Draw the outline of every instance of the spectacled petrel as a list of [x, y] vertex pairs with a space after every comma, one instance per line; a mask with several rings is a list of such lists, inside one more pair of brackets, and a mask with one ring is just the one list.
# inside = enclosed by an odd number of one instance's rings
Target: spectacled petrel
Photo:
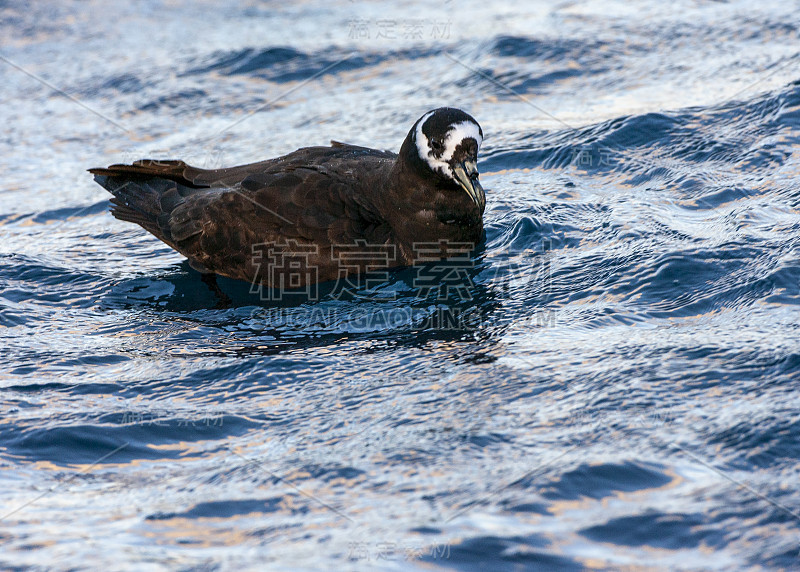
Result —
[[[435, 255], [446, 259], [451, 244], [476, 246], [482, 237], [485, 194], [479, 180], [477, 157], [484, 134], [475, 119], [459, 109], [444, 107], [426, 113], [412, 126], [398, 154], [332, 141], [330, 146], [304, 147], [285, 156], [245, 165], [211, 170], [192, 167], [181, 161], [145, 160], [90, 169], [96, 181], [112, 194], [112, 214], [118, 219], [136, 223], [188, 258], [191, 267], [207, 275], [219, 275], [277, 288], [298, 287], [371, 270], [411, 265]], [[272, 266], [265, 269], [265, 251]]]

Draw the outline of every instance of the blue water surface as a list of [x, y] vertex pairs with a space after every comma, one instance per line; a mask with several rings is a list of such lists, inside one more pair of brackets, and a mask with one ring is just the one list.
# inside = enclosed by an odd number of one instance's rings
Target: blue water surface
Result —
[[[601, 569], [794, 569], [800, 564], [800, 50], [796, 3], [702, 2], [411, 2], [400, 5], [356, 1], [256, 2], [25, 3], [0, 1], [0, 412], [0, 569], [564, 570]], [[486, 135], [479, 164], [487, 194], [486, 239], [464, 268], [465, 289], [419, 292], [413, 270], [392, 271], [381, 284], [364, 283], [345, 295], [323, 285], [315, 297], [273, 299], [231, 279], [218, 282], [231, 302], [225, 304], [176, 253], [137, 226], [117, 221], [108, 212], [108, 195], [85, 169], [144, 158], [179, 158], [205, 168], [257, 161], [333, 139], [395, 151], [418, 116], [441, 105], [460, 106], [479, 120]]]

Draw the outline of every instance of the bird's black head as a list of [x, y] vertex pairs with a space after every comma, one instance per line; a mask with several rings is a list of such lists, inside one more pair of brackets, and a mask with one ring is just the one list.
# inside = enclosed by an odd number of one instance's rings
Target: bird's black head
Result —
[[483, 137], [481, 127], [474, 118], [459, 109], [443, 107], [428, 112], [417, 121], [409, 133], [401, 150], [401, 154], [417, 173], [424, 177], [434, 177], [440, 185], [464, 190], [483, 214], [486, 200], [484, 191], [479, 181], [479, 174], [477, 168], [477, 156]]

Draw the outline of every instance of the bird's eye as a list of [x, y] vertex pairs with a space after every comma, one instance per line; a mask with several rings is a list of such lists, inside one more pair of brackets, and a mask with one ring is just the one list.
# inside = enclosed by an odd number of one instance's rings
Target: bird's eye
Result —
[[431, 142], [431, 146], [434, 151], [441, 151], [444, 149], [444, 145], [443, 141], [436, 139], [432, 139]]

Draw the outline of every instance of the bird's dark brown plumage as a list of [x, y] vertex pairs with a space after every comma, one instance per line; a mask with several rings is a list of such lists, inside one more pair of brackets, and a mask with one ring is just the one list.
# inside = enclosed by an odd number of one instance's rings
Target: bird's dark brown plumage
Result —
[[[141, 160], [132, 164], [90, 169], [99, 183], [112, 193], [112, 213], [116, 218], [136, 223], [187, 257], [195, 270], [277, 287], [299, 287], [310, 281], [324, 281], [380, 268], [410, 265], [419, 260], [417, 244], [426, 243], [440, 244], [442, 255], [446, 255], [450, 244], [476, 244], [481, 240], [483, 204], [472, 199], [452, 174], [434, 170], [426, 163], [415, 137], [416, 123], [397, 154], [333, 142], [330, 147], [307, 147], [278, 158], [242, 166], [212, 170], [199, 169], [178, 161]], [[474, 166], [480, 141], [452, 142], [453, 162]], [[443, 108], [427, 114], [446, 127], [436, 127], [446, 137], [448, 124], [475, 120], [459, 110]], [[268, 257], [281, 254], [285, 270], [264, 269]], [[301, 278], [298, 284], [285, 281], [292, 268]], [[471, 180], [482, 195], [474, 168]], [[360, 250], [359, 257], [346, 256]], [[429, 133], [419, 139], [428, 141]]]

